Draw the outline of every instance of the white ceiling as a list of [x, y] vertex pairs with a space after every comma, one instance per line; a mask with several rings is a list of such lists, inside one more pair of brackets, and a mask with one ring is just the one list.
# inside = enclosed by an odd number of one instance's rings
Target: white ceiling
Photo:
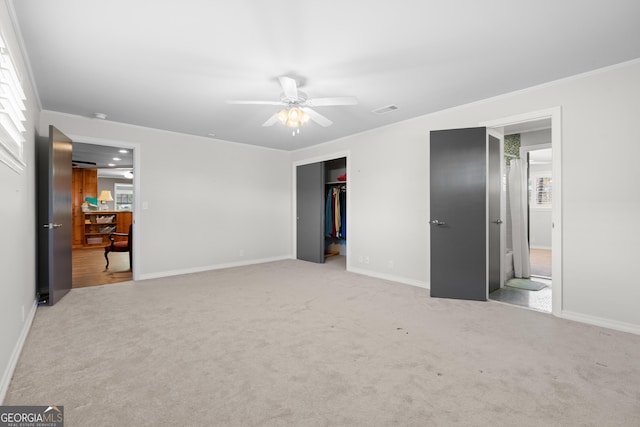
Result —
[[[91, 117], [97, 112], [106, 114], [108, 120], [202, 136], [212, 134], [224, 140], [288, 150], [309, 146], [451, 107], [514, 91], [640, 57], [640, 1], [636, 0], [455, 0], [341, 1], [233, 0], [132, 1], [128, 0], [11, 0], [43, 109]], [[229, 105], [225, 100], [278, 100], [281, 90], [276, 76], [295, 74], [307, 80], [302, 90], [311, 97], [354, 96], [360, 100], [358, 106], [316, 107], [317, 111], [335, 123], [327, 129], [311, 122], [294, 138], [285, 126], [261, 127], [262, 123], [279, 109], [275, 106]], [[373, 114], [372, 110], [393, 104], [400, 108], [385, 115]]]
[[98, 169], [98, 176], [103, 177], [127, 179], [124, 175], [125, 172], [133, 172], [133, 151], [129, 149], [125, 150], [116, 147], [82, 143], [74, 140], [72, 151], [73, 168], [91, 168]]

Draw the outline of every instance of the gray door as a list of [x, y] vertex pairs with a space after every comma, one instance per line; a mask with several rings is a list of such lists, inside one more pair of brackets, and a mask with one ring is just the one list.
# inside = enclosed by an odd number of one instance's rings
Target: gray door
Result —
[[487, 235], [486, 188], [487, 150], [486, 128], [476, 128], [434, 131], [430, 132], [430, 184], [431, 238], [430, 242], [431, 262], [431, 297], [440, 297], [473, 300], [487, 300]]
[[492, 135], [487, 135], [488, 149], [488, 179], [487, 184], [488, 192], [489, 214], [488, 238], [489, 262], [489, 293], [499, 289], [501, 285], [501, 264], [502, 260], [501, 241], [501, 230], [503, 222], [501, 216], [501, 167], [500, 140]]
[[320, 162], [297, 167], [296, 174], [297, 196], [297, 259], [319, 263], [324, 263], [324, 184], [324, 163]]
[[59, 301], [71, 288], [72, 280], [72, 202], [71, 198], [72, 188], [72, 141], [53, 126], [49, 126], [49, 136], [39, 138], [36, 145], [38, 198], [38, 221], [37, 225], [38, 247], [38, 284], [39, 302], [52, 305]]

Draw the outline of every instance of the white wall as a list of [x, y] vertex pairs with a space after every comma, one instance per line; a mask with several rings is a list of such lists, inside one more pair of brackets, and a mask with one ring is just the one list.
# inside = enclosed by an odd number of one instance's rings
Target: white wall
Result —
[[530, 247], [533, 249], [552, 249], [552, 210], [547, 208], [530, 208]]
[[[429, 271], [428, 138], [430, 130], [476, 126], [480, 123], [558, 106], [562, 107], [563, 263], [563, 315], [577, 319], [640, 332], [640, 286], [630, 270], [640, 257], [640, 197], [638, 168], [635, 164], [640, 156], [640, 144], [635, 123], [640, 115], [640, 60], [605, 70], [425, 116], [307, 149], [295, 151], [293, 162], [347, 150], [351, 152], [349, 237], [348, 268], [374, 275], [392, 275], [406, 283], [429, 284]], [[592, 164], [604, 165], [598, 180], [593, 180]], [[370, 255], [370, 265], [358, 263], [361, 255]], [[597, 205], [592, 202], [594, 193], [603, 197]], [[606, 227], [593, 227], [604, 219], [608, 219]], [[393, 269], [389, 267], [389, 260], [394, 260]]]
[[428, 251], [427, 228], [428, 172], [424, 164], [429, 160], [424, 132], [421, 128], [397, 125], [388, 127], [303, 150], [294, 152], [293, 161], [300, 161], [321, 157], [348, 150], [350, 154], [348, 160], [348, 184], [347, 223], [348, 269], [380, 277], [387, 277], [419, 286], [427, 286], [427, 267]]
[[540, 130], [528, 132], [524, 132], [520, 134], [521, 138], [521, 142], [520, 146], [523, 147], [538, 145], [547, 144], [551, 144], [551, 129], [544, 129]]
[[23, 76], [23, 86], [27, 99], [26, 124], [24, 152], [25, 171], [18, 173], [0, 161], [0, 223], [2, 227], [2, 243], [0, 246], [0, 402], [3, 401], [16, 361], [35, 309], [35, 241], [36, 237], [35, 230], [35, 177], [34, 144], [35, 128], [39, 111], [34, 93], [14, 33], [5, 2], [0, 2], [0, 27], [4, 39], [13, 57], [17, 71]]
[[141, 278], [146, 278], [291, 257], [291, 198], [290, 153], [286, 152], [133, 126], [47, 111], [42, 111], [39, 128], [43, 131], [51, 124], [70, 136], [84, 136], [113, 142], [117, 141], [138, 144], [133, 154], [141, 158], [140, 168], [135, 170], [140, 179], [140, 192], [137, 196], [149, 209], [137, 209], [135, 219], [140, 235], [137, 241]]

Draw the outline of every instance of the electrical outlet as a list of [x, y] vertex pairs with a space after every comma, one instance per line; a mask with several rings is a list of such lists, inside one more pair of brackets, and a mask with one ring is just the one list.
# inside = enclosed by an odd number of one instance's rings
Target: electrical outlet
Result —
[[243, 249], [240, 249], [239, 252], [238, 251], [240, 257], [244, 257], [245, 253]]
[[389, 260], [388, 263], [388, 267], [389, 269], [393, 269], [394, 267], [394, 262], [393, 260]]
[[370, 259], [369, 256], [365, 256], [364, 259], [364, 264], [368, 264], [367, 265], [370, 263]]
[[363, 263], [363, 257], [361, 254], [358, 258], [358, 262], [361, 263]]

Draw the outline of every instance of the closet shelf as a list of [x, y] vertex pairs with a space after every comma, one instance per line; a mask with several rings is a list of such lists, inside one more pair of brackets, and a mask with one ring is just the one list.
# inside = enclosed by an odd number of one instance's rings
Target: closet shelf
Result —
[[347, 184], [347, 181], [333, 181], [331, 182], [326, 182], [325, 185], [334, 185], [343, 184]]

